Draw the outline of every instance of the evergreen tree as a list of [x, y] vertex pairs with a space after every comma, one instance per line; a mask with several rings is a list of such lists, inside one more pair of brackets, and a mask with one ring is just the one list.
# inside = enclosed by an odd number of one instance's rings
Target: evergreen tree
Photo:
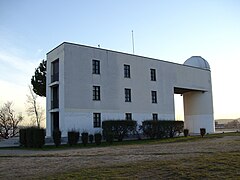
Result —
[[40, 63], [38, 68], [36, 70], [35, 68], [35, 73], [33, 77], [32, 75], [31, 81], [31, 85], [32, 83], [34, 93], [40, 96], [46, 97], [46, 61], [44, 60], [43, 59], [41, 63]]

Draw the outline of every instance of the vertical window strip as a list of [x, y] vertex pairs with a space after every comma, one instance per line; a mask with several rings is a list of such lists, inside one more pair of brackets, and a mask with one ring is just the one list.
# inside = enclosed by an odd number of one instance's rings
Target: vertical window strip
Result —
[[100, 86], [93, 86], [93, 100], [100, 100]]
[[131, 89], [129, 89], [125, 88], [125, 102], [131, 102]]
[[128, 65], [124, 64], [124, 77], [126, 78], [130, 78], [130, 65]]
[[128, 120], [132, 120], [132, 113], [125, 113], [125, 119]]
[[94, 128], [99, 127], [101, 127], [101, 113], [93, 113], [93, 124]]
[[151, 91], [152, 101], [152, 103], [157, 103], [157, 91]]
[[156, 70], [154, 69], [150, 69], [151, 79], [151, 81], [156, 81]]
[[95, 74], [100, 74], [100, 61], [98, 60], [92, 60], [92, 73]]

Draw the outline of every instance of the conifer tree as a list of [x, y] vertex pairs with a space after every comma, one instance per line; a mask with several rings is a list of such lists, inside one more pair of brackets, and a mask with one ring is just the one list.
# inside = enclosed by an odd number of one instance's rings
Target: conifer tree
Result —
[[32, 75], [31, 82], [33, 89], [34, 93], [40, 96], [45, 97], [46, 97], [46, 60], [42, 60], [42, 62], [40, 63], [38, 68], [36, 70], [35, 68], [35, 73], [33, 77]]

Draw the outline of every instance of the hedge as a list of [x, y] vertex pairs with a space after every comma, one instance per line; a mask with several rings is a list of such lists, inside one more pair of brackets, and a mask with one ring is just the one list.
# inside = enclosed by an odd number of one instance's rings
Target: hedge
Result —
[[45, 130], [43, 128], [33, 127], [27, 127], [29, 128], [21, 129], [20, 130], [20, 144], [23, 146], [33, 148], [42, 148], [45, 143]]
[[105, 139], [111, 143], [114, 139], [117, 139], [118, 141], [122, 141], [124, 137], [125, 137], [131, 132], [137, 131], [136, 130], [137, 122], [133, 120], [107, 120], [102, 122], [103, 135]]
[[92, 145], [94, 139], [94, 135], [92, 134], [90, 134], [89, 137], [89, 141]]
[[61, 146], [61, 131], [57, 129], [56, 128], [53, 132], [53, 138], [55, 146], [58, 147], [60, 144]]
[[81, 139], [84, 146], [86, 146], [88, 143], [88, 133], [87, 132], [83, 132], [82, 134], [81, 132]]
[[172, 121], [162, 120], [158, 121], [154, 120], [146, 120], [142, 122], [142, 126], [144, 135], [151, 138], [151, 139], [158, 138], [169, 137], [173, 137], [178, 133], [180, 134], [183, 130], [184, 126], [184, 122], [182, 121]]
[[96, 145], [100, 145], [101, 143], [102, 138], [102, 134], [100, 133], [95, 133], [94, 136]]
[[70, 146], [75, 145], [78, 143], [79, 139], [79, 132], [77, 131], [71, 130], [73, 131], [69, 131], [68, 134], [68, 143]]

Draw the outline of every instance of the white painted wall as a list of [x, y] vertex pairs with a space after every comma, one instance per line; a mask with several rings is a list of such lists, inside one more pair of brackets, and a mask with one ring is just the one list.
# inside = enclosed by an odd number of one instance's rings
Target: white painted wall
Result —
[[[59, 101], [60, 128], [65, 136], [67, 131], [73, 129], [85, 130], [92, 133], [101, 129], [93, 127], [92, 112], [100, 112], [102, 116], [102, 120], [113, 119], [125, 119], [125, 113], [132, 113], [132, 118], [140, 123], [144, 120], [152, 118], [152, 113], [158, 113], [159, 119], [168, 120], [174, 120], [174, 87], [178, 87], [206, 91], [197, 97], [190, 94], [184, 94], [184, 103], [186, 127], [190, 129], [190, 132], [199, 132], [199, 127], [206, 127], [208, 132], [214, 132], [213, 121], [212, 93], [211, 86], [211, 78], [210, 71], [192, 67], [129, 54], [121, 53], [102, 49], [68, 43], [64, 43], [47, 54], [47, 84], [49, 85], [51, 77], [50, 68], [51, 62], [59, 58], [60, 71], [59, 88]], [[47, 89], [47, 135], [51, 136], [50, 104], [51, 106], [50, 91], [50, 85]], [[101, 101], [92, 101], [92, 85], [101, 85]], [[92, 59], [100, 60], [100, 75], [92, 74]], [[124, 88], [131, 88], [132, 94], [132, 102], [125, 102]], [[124, 78], [124, 64], [130, 65], [131, 69], [131, 79]], [[157, 91], [158, 104], [151, 103], [151, 90]], [[156, 69], [157, 81], [150, 81], [150, 68]]]

